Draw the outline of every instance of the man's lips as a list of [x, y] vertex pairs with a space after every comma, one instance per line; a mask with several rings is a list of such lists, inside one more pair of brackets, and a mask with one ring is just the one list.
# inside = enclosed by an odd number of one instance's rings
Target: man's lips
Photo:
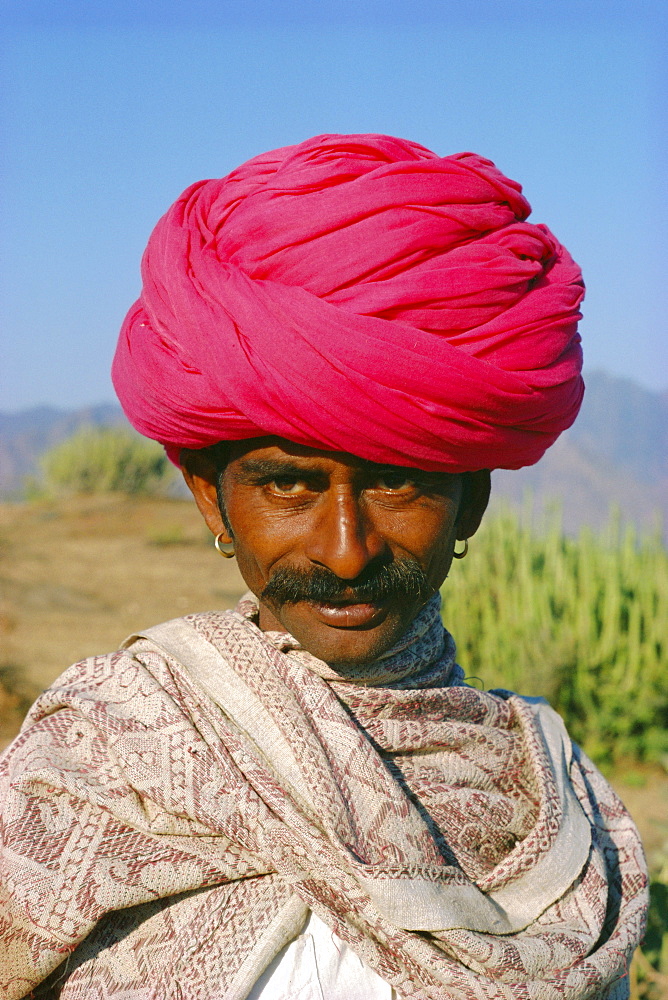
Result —
[[305, 602], [322, 622], [333, 627], [342, 628], [357, 628], [376, 624], [384, 615], [387, 610], [388, 601], [368, 602], [359, 602], [339, 598], [329, 601], [317, 601], [309, 600]]

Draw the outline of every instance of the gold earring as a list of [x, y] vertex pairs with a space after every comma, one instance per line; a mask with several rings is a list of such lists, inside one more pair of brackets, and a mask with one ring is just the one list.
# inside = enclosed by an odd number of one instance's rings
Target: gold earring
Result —
[[453, 549], [453, 557], [457, 559], [463, 559], [467, 555], [468, 551], [468, 539], [464, 539], [464, 547], [462, 551], [458, 552]]
[[221, 539], [226, 532], [221, 532], [217, 534], [214, 540], [214, 545], [217, 551], [225, 558], [232, 558], [236, 555], [233, 544], [230, 551], [221, 547]]

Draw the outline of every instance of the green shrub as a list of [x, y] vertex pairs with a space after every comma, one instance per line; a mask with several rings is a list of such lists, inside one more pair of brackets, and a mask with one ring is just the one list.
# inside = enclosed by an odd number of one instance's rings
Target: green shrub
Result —
[[646, 934], [641, 948], [637, 950], [630, 972], [630, 1000], [665, 1000], [668, 995], [668, 855], [663, 869], [650, 881], [650, 901]]
[[623, 758], [664, 762], [668, 759], [668, 679], [665, 672], [668, 653], [668, 553], [658, 537], [640, 539], [632, 527], [623, 528], [615, 516], [598, 536], [584, 530], [576, 540], [564, 537], [556, 514], [542, 532], [524, 526], [518, 515], [508, 510], [492, 516], [471, 542], [469, 558], [454, 566], [443, 591], [443, 621], [457, 638], [459, 659], [469, 678], [474, 675], [485, 688], [504, 687], [529, 695], [544, 695], [563, 716], [572, 735], [598, 763], [607, 764]]
[[47, 493], [64, 494], [86, 494], [115, 492], [133, 495], [153, 495], [166, 493], [175, 481], [174, 471], [163, 450], [157, 443], [141, 438], [128, 429], [112, 427], [83, 427], [72, 436], [45, 454], [41, 461], [43, 486]]

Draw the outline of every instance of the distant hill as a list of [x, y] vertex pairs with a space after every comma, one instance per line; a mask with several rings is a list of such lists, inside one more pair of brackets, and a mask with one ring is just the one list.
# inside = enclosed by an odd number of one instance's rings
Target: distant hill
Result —
[[668, 390], [661, 393], [650, 392], [630, 380], [615, 378], [600, 371], [586, 374], [586, 394], [581, 413], [573, 427], [568, 431], [566, 437], [589, 455], [629, 470], [643, 483], [668, 482]]
[[[659, 512], [668, 528], [668, 392], [658, 393], [647, 390], [633, 382], [593, 371], [586, 376], [587, 390], [580, 415], [574, 426], [564, 434], [538, 465], [515, 472], [498, 471], [493, 474], [493, 501], [521, 502], [529, 490], [537, 507], [558, 499], [563, 508], [565, 530], [573, 533], [586, 524], [596, 528], [607, 518], [611, 504], [617, 504], [626, 519], [649, 528]], [[105, 404], [72, 411], [40, 406], [14, 414], [0, 414], [0, 499], [19, 498], [26, 477], [37, 473], [39, 456], [85, 424], [104, 426], [127, 423], [118, 405]]]
[[586, 391], [582, 409], [573, 427], [563, 434], [537, 465], [514, 472], [501, 470], [493, 473], [493, 492], [497, 497], [518, 502], [530, 491], [539, 507], [556, 498], [563, 507], [564, 525], [570, 533], [585, 525], [597, 527], [607, 518], [612, 503], [619, 507], [624, 518], [646, 528], [655, 524], [657, 512], [662, 520], [665, 534], [668, 527], [668, 392], [658, 393], [649, 391], [629, 380], [616, 378], [601, 372], [592, 372], [585, 375]]

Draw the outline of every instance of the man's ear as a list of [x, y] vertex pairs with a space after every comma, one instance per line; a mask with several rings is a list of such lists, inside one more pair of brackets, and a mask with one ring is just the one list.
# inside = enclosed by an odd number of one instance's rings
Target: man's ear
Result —
[[185, 481], [193, 495], [198, 508], [211, 532], [215, 535], [221, 534], [224, 542], [232, 542], [222, 518], [218, 502], [218, 492], [217, 487], [219, 472], [218, 464], [211, 452], [206, 449], [196, 450], [182, 449], [180, 455], [180, 466]]
[[490, 470], [480, 470], [463, 474], [463, 493], [456, 521], [456, 539], [461, 540], [469, 538], [477, 531], [489, 501], [491, 486]]

